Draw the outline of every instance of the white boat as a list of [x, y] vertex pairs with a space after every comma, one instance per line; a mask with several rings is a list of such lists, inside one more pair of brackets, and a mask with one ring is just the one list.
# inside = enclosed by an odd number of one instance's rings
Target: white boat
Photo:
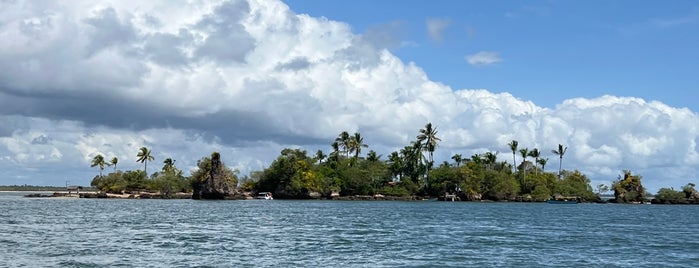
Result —
[[273, 200], [272, 193], [270, 192], [259, 192], [257, 196], [254, 198], [256, 199]]

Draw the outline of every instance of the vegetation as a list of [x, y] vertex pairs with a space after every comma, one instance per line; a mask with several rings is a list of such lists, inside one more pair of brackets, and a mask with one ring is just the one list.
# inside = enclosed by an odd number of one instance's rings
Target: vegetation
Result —
[[[599, 198], [592, 191], [589, 179], [583, 174], [577, 171], [560, 171], [559, 176], [545, 172], [546, 158], [541, 158], [540, 150], [524, 148], [518, 151], [519, 144], [515, 139], [508, 144], [513, 151], [513, 164], [498, 160], [498, 152], [486, 152], [465, 158], [459, 153], [450, 158], [455, 161], [451, 163], [445, 161], [435, 168], [433, 155], [440, 141], [436, 127], [429, 123], [419, 130], [415, 140], [397, 151], [391, 152], [385, 161], [372, 150], [363, 158], [360, 148], [366, 148], [358, 132], [351, 136], [347, 131], [342, 131], [331, 144], [332, 151], [327, 155], [321, 150], [316, 151], [313, 156], [309, 156], [306, 151], [297, 149], [284, 149], [268, 168], [245, 177], [240, 188], [256, 191], [274, 192], [276, 197], [287, 198], [314, 198], [336, 194], [344, 196], [359, 195], [380, 195], [433, 197], [442, 196], [446, 193], [456, 194], [463, 200], [500, 200], [545, 201], [555, 194], [580, 197], [585, 200], [591, 201]], [[522, 163], [515, 169], [517, 151], [522, 155]], [[561, 145], [560, 152], [559, 157], [568, 149]], [[535, 162], [528, 161], [526, 157], [533, 157]], [[540, 170], [537, 164], [543, 165]]]
[[[519, 141], [513, 140], [507, 144], [512, 152], [512, 163], [498, 159], [498, 152], [489, 151], [465, 157], [458, 153], [451, 156], [452, 162], [445, 161], [435, 167], [433, 156], [441, 140], [435, 126], [428, 122], [424, 128], [419, 129], [415, 139], [401, 149], [388, 154], [385, 160], [374, 149], [363, 155], [363, 148], [369, 148], [359, 131], [352, 135], [343, 130], [332, 142], [329, 154], [318, 149], [312, 156], [302, 149], [283, 149], [278, 157], [265, 169], [253, 172], [239, 179], [237, 171], [223, 166], [222, 171], [227, 184], [238, 185], [238, 190], [253, 192], [273, 192], [276, 198], [316, 198], [340, 196], [392, 196], [408, 198], [427, 198], [455, 194], [462, 200], [545, 201], [556, 195], [576, 197], [586, 201], [599, 201], [601, 195], [610, 190], [614, 191], [614, 202], [625, 203], [644, 202], [647, 194], [641, 183], [641, 177], [626, 170], [609, 186], [598, 184], [594, 193], [587, 177], [578, 170], [562, 170], [562, 159], [568, 148], [561, 144], [550, 152], [559, 157], [559, 169], [557, 173], [545, 171], [548, 160], [538, 148], [521, 148]], [[185, 177], [173, 158], [165, 158], [161, 170], [148, 176], [147, 163], [154, 160], [151, 150], [141, 147], [137, 155], [137, 161], [144, 164], [144, 169], [123, 171], [115, 169], [118, 160], [115, 156], [108, 164], [100, 154], [92, 160], [91, 167], [100, 167], [100, 174], [93, 179], [91, 185], [103, 192], [116, 193], [139, 191], [158, 192], [166, 196], [178, 192], [188, 192], [211, 176], [212, 158], [204, 157], [197, 162], [198, 169]], [[656, 203], [699, 203], [699, 195], [691, 182], [680, 191], [665, 187], [658, 192]], [[114, 172], [102, 176], [104, 166], [115, 165]], [[517, 152], [523, 158], [517, 166]]]

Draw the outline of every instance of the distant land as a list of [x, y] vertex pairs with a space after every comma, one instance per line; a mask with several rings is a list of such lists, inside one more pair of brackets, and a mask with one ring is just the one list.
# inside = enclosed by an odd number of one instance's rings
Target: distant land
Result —
[[[10, 185], [0, 186], [0, 191], [67, 191], [66, 186], [42, 186], [28, 185], [24, 184], [26, 185]], [[95, 191], [97, 190], [92, 187], [83, 187], [83, 191]]]

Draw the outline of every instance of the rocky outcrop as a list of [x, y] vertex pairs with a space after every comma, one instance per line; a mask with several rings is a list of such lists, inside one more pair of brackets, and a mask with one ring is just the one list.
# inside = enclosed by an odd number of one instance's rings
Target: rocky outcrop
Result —
[[211, 164], [206, 179], [198, 184], [194, 185], [194, 191], [192, 197], [194, 199], [216, 200], [235, 199], [243, 198], [241, 194], [236, 194], [235, 189], [235, 185], [229, 181], [225, 168], [221, 161], [219, 153], [215, 152], [211, 156]]

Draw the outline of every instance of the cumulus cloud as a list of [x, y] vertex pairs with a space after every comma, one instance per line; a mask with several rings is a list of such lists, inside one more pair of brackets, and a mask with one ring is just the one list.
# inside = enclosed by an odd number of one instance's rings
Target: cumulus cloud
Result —
[[470, 55], [465, 57], [466, 61], [470, 64], [478, 67], [491, 65], [499, 62], [502, 60], [498, 52], [488, 51], [481, 51], [477, 53], [472, 55]]
[[[508, 152], [507, 143], [514, 138], [528, 148], [540, 148], [545, 154], [561, 143], [569, 147], [562, 167], [581, 170], [597, 181], [608, 183], [625, 168], [642, 173], [650, 185], [677, 186], [687, 182], [698, 170], [699, 116], [694, 112], [636, 98], [607, 96], [591, 99], [568, 99], [554, 108], [545, 108], [507, 93], [495, 93], [482, 89], [454, 89], [431, 80], [417, 64], [404, 62], [380, 45], [394, 41], [354, 33], [347, 24], [295, 13], [278, 1], [231, 1], [165, 5], [152, 1], [134, 3], [90, 1], [60, 3], [29, 1], [5, 2], [0, 15], [0, 79], [0, 179], [0, 183], [38, 183], [60, 185], [67, 176], [86, 184], [95, 174], [88, 161], [97, 154], [119, 158], [122, 169], [139, 168], [134, 156], [142, 145], [152, 149], [158, 161], [171, 156], [186, 170], [194, 167], [198, 159], [217, 150], [228, 164], [244, 172], [262, 169], [286, 147], [329, 150], [329, 144], [340, 131], [361, 131], [371, 148], [384, 156], [410, 142], [427, 121], [437, 125], [442, 141], [435, 157], [441, 162], [455, 153], [469, 155], [487, 150]], [[466, 58], [473, 65], [484, 66], [501, 61], [498, 53], [484, 51]], [[440, 33], [449, 23], [436, 21], [432, 29]]]
[[433, 41], [440, 42], [443, 40], [443, 34], [444, 30], [450, 26], [451, 20], [447, 18], [429, 18], [425, 21], [427, 30], [429, 36]]

